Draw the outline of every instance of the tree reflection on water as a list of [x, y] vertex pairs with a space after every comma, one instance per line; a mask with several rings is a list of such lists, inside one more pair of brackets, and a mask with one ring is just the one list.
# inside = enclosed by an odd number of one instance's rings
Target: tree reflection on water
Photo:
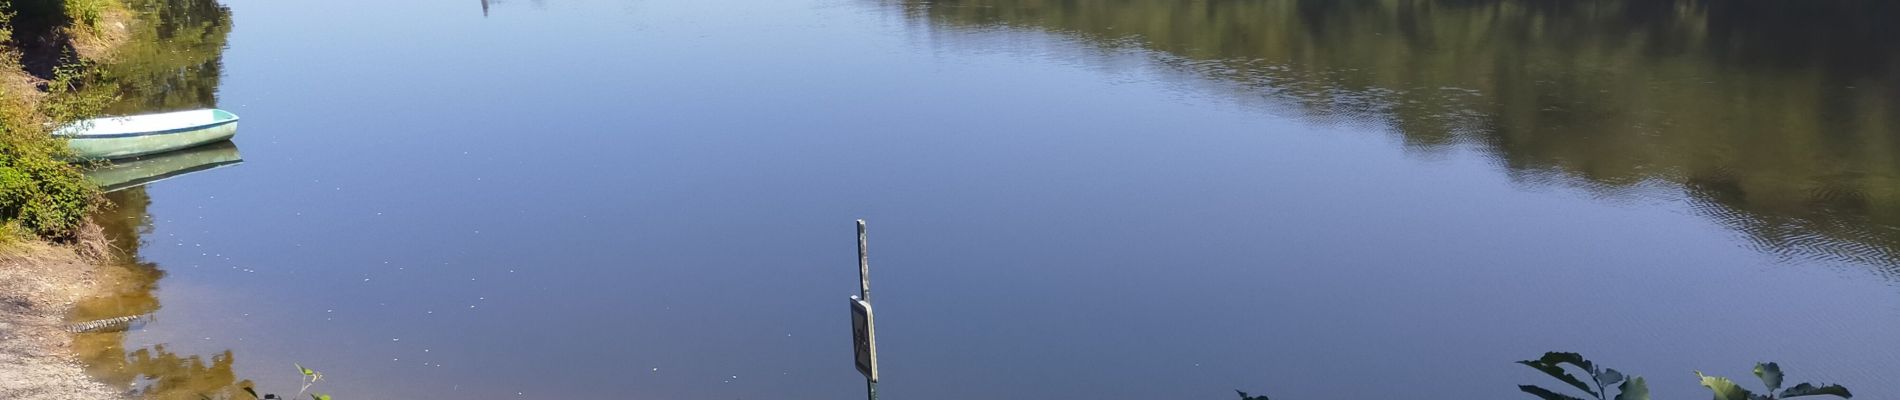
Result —
[[[1346, 123], [1380, 126], [1396, 133], [1413, 152], [1478, 149], [1522, 185], [1576, 187], [1612, 200], [1655, 195], [1686, 200], [1695, 212], [1745, 234], [1749, 246], [1778, 256], [1874, 264], [1890, 277], [1900, 270], [1900, 134], [1900, 24], [1900, 2], [1672, 1], [1423, 0], [1171, 1], [940, 0], [903, 2], [903, 10], [914, 23], [953, 34], [929, 35], [930, 40], [953, 42], [963, 37], [1031, 31], [1069, 36], [1109, 54], [1135, 49], [1190, 84], [1277, 112], [1323, 124]], [[1109, 62], [1115, 57], [1077, 57], [1084, 62]]]

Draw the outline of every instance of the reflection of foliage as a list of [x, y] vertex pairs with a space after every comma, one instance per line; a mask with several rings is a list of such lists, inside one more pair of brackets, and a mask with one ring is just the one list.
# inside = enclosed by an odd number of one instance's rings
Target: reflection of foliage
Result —
[[[196, 400], [208, 396], [215, 398], [231, 398], [244, 392], [242, 388], [254, 385], [248, 380], [238, 380], [233, 372], [234, 358], [230, 350], [213, 356], [208, 361], [199, 356], [181, 356], [169, 350], [163, 345], [140, 349], [109, 360], [87, 360], [93, 376], [110, 387], [131, 388], [135, 384], [142, 384], [130, 391], [134, 398]], [[106, 335], [123, 336], [115, 333]]]
[[[143, 187], [105, 194], [108, 205], [93, 215], [93, 220], [100, 226], [105, 237], [115, 250], [110, 260], [119, 278], [104, 283], [95, 296], [76, 302], [70, 315], [72, 320], [91, 320], [134, 315], [146, 315], [157, 311], [160, 306], [155, 294], [159, 282], [166, 274], [156, 264], [140, 260], [137, 256], [142, 235], [150, 232], [151, 222], [146, 210], [150, 205], [150, 199]], [[108, 341], [117, 353], [117, 336]]]
[[[1758, 395], [1742, 388], [1728, 378], [1704, 375], [1699, 371], [1695, 373], [1701, 380], [1701, 384], [1713, 391], [1715, 400], [1768, 400], [1807, 396], [1828, 395], [1844, 398], [1852, 398], [1851, 394], [1846, 388], [1839, 385], [1816, 385], [1809, 383], [1801, 383], [1782, 391], [1783, 375], [1777, 363], [1757, 363], [1754, 373], [1763, 383], [1768, 390], [1766, 395]], [[1777, 395], [1776, 390], [1782, 390]]]
[[1135, 46], [1154, 51], [1156, 64], [1203, 78], [1242, 101], [1267, 98], [1268, 106], [1320, 121], [1351, 120], [1378, 123], [1399, 132], [1407, 146], [1426, 151], [1460, 147], [1483, 148], [1523, 183], [1577, 185], [1614, 197], [1646, 183], [1671, 182], [1688, 189], [1699, 212], [1750, 235], [1760, 249], [1778, 254], [1900, 265], [1900, 192], [1900, 97], [1900, 28], [1900, 2], [1633, 0], [1573, 1], [1525, 0], [1066, 1], [1058, 0], [910, 0], [904, 4], [921, 19], [938, 26], [994, 33], [997, 26], [1057, 32], [1112, 50]]
[[1247, 392], [1243, 391], [1235, 390], [1239, 396], [1240, 400], [1270, 400], [1267, 396], [1263, 395], [1255, 396], [1250, 396]]
[[222, 70], [221, 58], [231, 26], [229, 9], [214, 1], [170, 0], [132, 0], [127, 4], [139, 14], [140, 22], [131, 33], [133, 37], [115, 51], [113, 63], [102, 68], [103, 81], [118, 83], [121, 100], [107, 109], [107, 113], [120, 114], [144, 113], [212, 107], [216, 105], [216, 93]]
[[[212, 357], [209, 365], [199, 356], [180, 356], [161, 346], [128, 352], [123, 349], [126, 332], [115, 331], [83, 334], [75, 337], [73, 347], [91, 374], [102, 382], [115, 387], [143, 386], [135, 393], [139, 398], [158, 399], [246, 399], [269, 398], [256, 395], [253, 381], [237, 379], [232, 370], [235, 356], [229, 351]], [[159, 304], [154, 292], [164, 273], [155, 263], [137, 259], [143, 236], [152, 232], [152, 220], [148, 212], [152, 201], [144, 186], [105, 194], [111, 205], [94, 216], [105, 236], [117, 250], [113, 258], [126, 274], [101, 291], [102, 295], [83, 300], [74, 305], [73, 317], [83, 319], [103, 316], [145, 314], [158, 310]], [[300, 366], [296, 369], [305, 376], [299, 397], [321, 378], [321, 373]], [[312, 399], [329, 399], [329, 395], [315, 394]]]
[[[127, 332], [117, 331], [75, 335], [72, 347], [91, 376], [108, 386], [133, 389], [134, 398], [196, 400], [205, 398], [222, 399], [245, 398], [245, 389], [253, 385], [251, 381], [238, 379], [233, 370], [235, 356], [229, 351], [211, 356], [209, 360], [197, 355], [179, 355], [163, 345], [129, 351], [124, 348]], [[112, 260], [120, 278], [106, 282], [99, 295], [75, 303], [72, 318], [87, 319], [111, 316], [146, 314], [157, 311], [160, 305], [155, 292], [165, 273], [156, 264], [137, 259], [143, 236], [152, 230], [152, 222], [147, 210], [152, 202], [144, 187], [113, 192], [105, 196], [112, 204], [94, 216], [106, 238], [117, 249]]]
[[133, 259], [142, 247], [141, 237], [154, 229], [152, 218], [148, 212], [152, 200], [144, 187], [136, 187], [104, 194], [109, 204], [93, 216], [96, 223], [101, 226], [105, 237], [119, 252], [122, 259]]
[[141, 349], [130, 355], [131, 365], [151, 382], [137, 392], [142, 397], [152, 399], [178, 398], [182, 399], [197, 398], [206, 394], [235, 395], [243, 387], [252, 386], [249, 380], [238, 381], [232, 370], [234, 359], [229, 350], [212, 357], [211, 365], [206, 365], [199, 356], [180, 358], [175, 354], [164, 351], [163, 346], [156, 346], [152, 349]]

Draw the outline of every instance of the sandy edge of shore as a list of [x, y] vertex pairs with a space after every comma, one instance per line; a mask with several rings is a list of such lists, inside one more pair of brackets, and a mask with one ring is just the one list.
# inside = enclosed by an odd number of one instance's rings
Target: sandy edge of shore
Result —
[[107, 287], [119, 277], [116, 270], [102, 265], [94, 258], [82, 256], [76, 247], [33, 243], [17, 243], [0, 246], [0, 398], [29, 400], [46, 399], [111, 399], [123, 396], [90, 377], [77, 362], [71, 347], [73, 335], [64, 329], [65, 317], [76, 302]]

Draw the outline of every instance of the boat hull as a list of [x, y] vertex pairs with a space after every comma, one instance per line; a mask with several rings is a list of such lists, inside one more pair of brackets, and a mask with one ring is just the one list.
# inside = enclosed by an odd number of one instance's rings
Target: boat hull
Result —
[[68, 145], [75, 157], [84, 160], [101, 160], [127, 158], [185, 149], [228, 140], [237, 133], [237, 121], [233, 120], [209, 125], [168, 131], [125, 135], [95, 136], [74, 136], [68, 138]]

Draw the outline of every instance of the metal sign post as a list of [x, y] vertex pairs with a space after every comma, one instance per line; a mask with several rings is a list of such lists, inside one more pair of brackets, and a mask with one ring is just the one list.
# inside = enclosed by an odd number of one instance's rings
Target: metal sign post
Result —
[[870, 299], [868, 267], [868, 247], [866, 239], [865, 223], [861, 218], [857, 223], [860, 295], [851, 297], [852, 313], [852, 330], [854, 346], [855, 366], [866, 378], [868, 400], [877, 400], [877, 389], [878, 375], [874, 319]]

